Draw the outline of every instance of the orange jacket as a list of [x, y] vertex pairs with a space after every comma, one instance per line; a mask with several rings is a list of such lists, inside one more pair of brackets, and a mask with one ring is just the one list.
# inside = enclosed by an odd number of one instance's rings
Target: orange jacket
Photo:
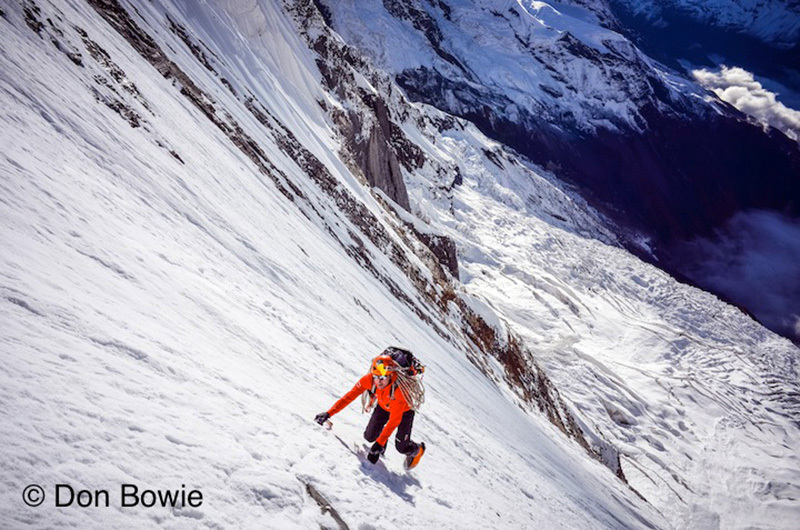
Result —
[[[400, 423], [403, 415], [406, 411], [411, 410], [403, 393], [399, 388], [395, 388], [392, 397], [392, 388], [398, 375], [392, 373], [392, 383], [383, 389], [374, 388], [378, 405], [390, 414], [387, 422], [376, 441], [385, 447], [389, 438]], [[372, 374], [366, 374], [358, 380], [354, 387], [343, 396], [329, 409], [328, 414], [332, 416], [339, 412], [364, 392], [373, 389]]]

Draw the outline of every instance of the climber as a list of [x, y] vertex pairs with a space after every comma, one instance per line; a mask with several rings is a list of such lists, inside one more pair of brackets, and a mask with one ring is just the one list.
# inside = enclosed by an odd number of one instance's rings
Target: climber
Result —
[[376, 406], [363, 435], [368, 442], [374, 442], [366, 458], [374, 465], [384, 452], [389, 438], [396, 428], [395, 446], [397, 451], [406, 455], [405, 464], [406, 469], [411, 469], [418, 464], [425, 451], [425, 444], [412, 441], [410, 437], [416, 410], [424, 399], [424, 390], [419, 379], [423, 370], [402, 366], [391, 357], [402, 353], [413, 359], [413, 355], [405, 349], [389, 348], [373, 359], [369, 373], [360, 378], [352, 389], [343, 396], [327, 411], [317, 415], [314, 420], [322, 425], [352, 402], [357, 396], [362, 395], [362, 409], [368, 413], [373, 406]]

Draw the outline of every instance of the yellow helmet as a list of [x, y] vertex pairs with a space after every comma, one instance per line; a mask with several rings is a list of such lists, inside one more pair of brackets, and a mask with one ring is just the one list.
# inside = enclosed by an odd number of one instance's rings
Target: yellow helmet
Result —
[[372, 374], [380, 377], [384, 376], [389, 375], [393, 368], [395, 363], [391, 357], [387, 355], [379, 355], [372, 361], [371, 370]]

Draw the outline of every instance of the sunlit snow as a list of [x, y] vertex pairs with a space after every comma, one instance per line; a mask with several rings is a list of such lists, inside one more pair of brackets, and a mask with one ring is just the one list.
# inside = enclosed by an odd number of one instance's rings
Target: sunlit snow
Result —
[[[517, 159], [468, 125], [438, 132], [424, 119], [439, 112], [392, 98], [410, 114], [399, 126], [429, 159], [421, 170], [405, 174], [413, 212], [422, 223], [455, 239], [465, 298], [487, 322], [518, 333], [543, 366], [588, 434], [619, 448], [628, 485], [518, 398], [513, 390], [467, 360], [474, 352], [463, 337], [445, 339], [344, 249], [356, 227], [280, 147], [239, 98], [252, 93], [390, 233], [395, 219], [339, 158], [341, 142], [320, 102], [339, 103], [323, 90], [314, 57], [279, 1], [123, 3], [144, 30], [262, 149], [307, 200], [291, 202], [216, 125], [182, 94], [180, 83], [162, 76], [86, 2], [39, 1], [3, 6], [0, 18], [0, 415], [0, 527], [335, 528], [337, 524], [308, 494], [307, 483], [325, 495], [350, 528], [634, 528], [795, 527], [800, 514], [797, 348], [733, 308], [648, 266], [616, 246], [612, 228], [551, 174]], [[373, 467], [357, 456], [366, 419], [356, 402], [334, 418], [331, 432], [312, 423], [368, 369], [369, 359], [390, 343], [408, 346], [426, 363], [427, 399], [415, 422], [414, 437], [429, 446], [421, 465], [409, 474], [391, 444], [383, 464]], [[147, 489], [201, 490], [204, 502], [198, 507], [122, 507], [118, 500], [122, 483]], [[416, 304], [424, 304], [409, 278], [377, 246], [365, 241], [374, 268]], [[57, 484], [110, 492], [110, 507], [55, 506]], [[438, 186], [436, 167], [456, 164], [464, 183], [444, 193]], [[215, 69], [207, 69], [170, 27], [170, 19], [188, 30]], [[41, 507], [26, 506], [22, 496], [27, 485], [42, 485], [46, 496]], [[88, 40], [102, 48], [110, 60], [88, 53]], [[436, 307], [422, 311], [439, 319]], [[30, 19], [44, 21], [37, 32]]]

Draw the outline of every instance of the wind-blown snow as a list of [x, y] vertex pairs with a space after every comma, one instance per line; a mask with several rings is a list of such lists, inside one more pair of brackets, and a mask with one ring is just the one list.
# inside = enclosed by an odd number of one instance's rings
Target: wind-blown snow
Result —
[[[212, 122], [85, 3], [35, 3], [44, 26], [34, 31], [21, 6], [3, 6], [0, 18], [0, 249], [0, 442], [5, 470], [0, 484], [0, 520], [8, 527], [162, 527], [305, 528], [335, 524], [306, 493], [306, 482], [322, 492], [352, 527], [607, 528], [793, 526], [798, 517], [798, 429], [796, 348], [714, 298], [678, 283], [615, 247], [613, 233], [595, 213], [548, 174], [506, 153], [469, 126], [440, 133], [409, 120], [401, 125], [432, 161], [407, 177], [414, 213], [457, 240], [464, 287], [481, 314], [517, 331], [530, 344], [588, 429], [623, 450], [622, 469], [647, 502], [538, 414], [527, 410], [504, 383], [495, 383], [468, 361], [464, 340], [446, 340], [349, 255], [344, 246], [357, 230], [238, 99], [251, 93], [319, 159], [342, 186], [388, 227], [390, 217], [339, 158], [340, 141], [319, 101], [336, 102], [320, 87], [314, 59], [278, 2], [262, 0], [248, 4], [140, 3], [124, 5], [178, 65], [235, 120], [308, 200], [293, 202]], [[388, 344], [408, 345], [426, 362], [427, 402], [415, 421], [414, 438], [429, 444], [423, 463], [408, 475], [391, 446], [384, 466], [372, 467], [351, 453], [365, 423], [355, 404], [334, 418], [331, 433], [311, 422], [364, 373], [371, 357]], [[199, 488], [204, 500], [200, 508], [122, 508], [115, 500], [122, 482], [153, 489]], [[111, 491], [110, 508], [55, 507], [52, 489], [58, 484]], [[375, 267], [414, 301], [420, 299], [409, 279], [369, 241], [364, 242]], [[433, 163], [459, 165], [465, 182], [450, 192], [437, 191]], [[200, 42], [214, 72], [203, 66], [169, 27], [166, 13]], [[42, 484], [48, 497], [38, 509], [24, 505], [21, 492], [29, 484]], [[78, 28], [105, 51], [114, 65], [91, 56]], [[80, 52], [81, 66], [66, 53]], [[435, 111], [414, 105], [422, 116]]]

